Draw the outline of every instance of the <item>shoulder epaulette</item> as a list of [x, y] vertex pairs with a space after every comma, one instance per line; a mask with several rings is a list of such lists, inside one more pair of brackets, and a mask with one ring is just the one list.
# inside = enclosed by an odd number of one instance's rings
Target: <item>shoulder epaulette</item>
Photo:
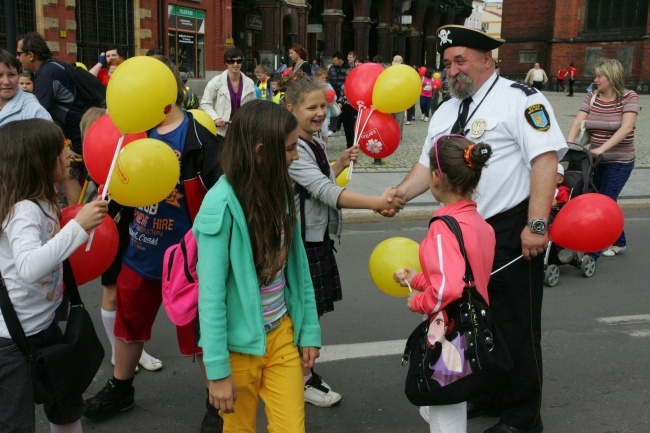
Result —
[[511, 87], [519, 89], [523, 91], [526, 95], [527, 96], [529, 96], [538, 92], [538, 90], [526, 84], [518, 83], [515, 83], [511, 84]]

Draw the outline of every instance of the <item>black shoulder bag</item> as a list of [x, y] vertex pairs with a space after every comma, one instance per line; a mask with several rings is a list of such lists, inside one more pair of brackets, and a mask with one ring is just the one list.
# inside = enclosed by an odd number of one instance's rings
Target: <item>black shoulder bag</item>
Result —
[[454, 404], [469, 400], [485, 392], [494, 379], [512, 369], [512, 363], [508, 349], [503, 337], [493, 320], [487, 303], [476, 289], [473, 274], [468, 260], [460, 227], [455, 219], [449, 216], [433, 217], [429, 224], [438, 219], [442, 220], [456, 236], [466, 267], [464, 278], [465, 285], [461, 298], [436, 314], [431, 315], [413, 330], [407, 341], [401, 365], [409, 365], [405, 385], [405, 394], [411, 403], [418, 406], [445, 405]]
[[71, 306], [64, 336], [51, 346], [36, 349], [26, 336], [13, 307], [3, 280], [0, 274], [0, 309], [12, 339], [32, 364], [34, 384], [34, 399], [37, 404], [46, 403], [54, 407], [59, 407], [59, 403], [70, 401], [71, 396], [79, 396], [88, 388], [100, 367], [105, 354], [104, 349], [95, 331], [91, 317], [82, 303], [69, 260], [63, 262], [63, 277], [70, 300]]

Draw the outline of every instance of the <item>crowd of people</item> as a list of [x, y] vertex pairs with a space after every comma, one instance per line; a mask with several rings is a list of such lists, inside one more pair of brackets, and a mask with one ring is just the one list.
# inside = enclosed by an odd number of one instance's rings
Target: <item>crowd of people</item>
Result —
[[[255, 432], [259, 397], [264, 401], [270, 431], [305, 432], [305, 402], [324, 408], [339, 404], [343, 397], [314, 370], [322, 343], [319, 319], [343, 299], [343, 286], [335, 255], [334, 240], [341, 235], [343, 208], [367, 209], [391, 218], [411, 200], [428, 190], [443, 206], [434, 215], [454, 216], [460, 224], [479, 292], [489, 301], [492, 313], [507, 342], [514, 369], [472, 402], [420, 408], [433, 433], [465, 433], [468, 418], [491, 415], [500, 419], [484, 433], [541, 433], [542, 385], [541, 318], [547, 226], [551, 205], [569, 200], [559, 161], [584, 124], [591, 133], [590, 153], [602, 159], [593, 178], [598, 190], [616, 200], [634, 166], [634, 128], [639, 109], [638, 94], [624, 88], [624, 71], [619, 61], [604, 59], [595, 65], [594, 92], [588, 94], [565, 140], [551, 106], [541, 91], [548, 78], [537, 63], [526, 79], [533, 87], [500, 77], [490, 52], [505, 41], [463, 26], [445, 26], [439, 29], [439, 49], [448, 96], [438, 103], [442, 88], [435, 88], [432, 68], [422, 70], [421, 121], [431, 120], [420, 158], [403, 181], [378, 196], [359, 194], [338, 186], [335, 178], [356, 159], [359, 151], [353, 140], [357, 113], [345, 98], [345, 83], [348, 72], [364, 62], [354, 52], [333, 54], [330, 68], [321, 68], [299, 44], [290, 47], [291, 71], [269, 71], [263, 64], [255, 67], [255, 82], [242, 72], [243, 54], [235, 47], [224, 53], [224, 72], [209, 81], [201, 98], [194, 95], [176, 65], [157, 53], [150, 53], [169, 68], [177, 84], [176, 99], [162, 122], [146, 133], [174, 150], [180, 162], [180, 178], [170, 197], [148, 207], [130, 208], [99, 199], [85, 205], [71, 223], [60, 229], [56, 184], [63, 184], [72, 204], [79, 199], [78, 179], [70, 175], [70, 159], [82, 154], [83, 138], [91, 124], [107, 112], [104, 108], [89, 107], [61, 62], [54, 59], [43, 37], [35, 32], [20, 37], [16, 55], [0, 51], [0, 272], [29, 341], [37, 348], [50, 346], [62, 335], [54, 316], [63, 300], [62, 262], [89, 238], [86, 231], [97, 226], [106, 215], [118, 215], [122, 237], [118, 256], [103, 277], [102, 321], [111, 346], [112, 375], [98, 393], [84, 401], [81, 395], [71, 396], [62, 407], [44, 407], [52, 432], [82, 432], [81, 416], [98, 421], [133, 408], [135, 400], [134, 378], [139, 366], [156, 372], [164, 363], [144, 351], [162, 301], [161, 280], [164, 252], [191, 231], [197, 240], [199, 288], [198, 319], [176, 329], [179, 351], [198, 360], [206, 388], [206, 409], [201, 432]], [[455, 237], [442, 221], [432, 223], [420, 249], [423, 273], [410, 269], [395, 273], [396, 282], [414, 289], [406, 304], [413, 312], [437, 316], [461, 296], [464, 268]], [[34, 404], [29, 361], [12, 342], [4, 316], [0, 316], [0, 432], [34, 431]], [[124, 59], [116, 46], [108, 48], [89, 71], [105, 86]], [[331, 162], [326, 141], [343, 124], [348, 147]], [[625, 233], [604, 252], [588, 252], [594, 256], [614, 256], [626, 250]], [[215, 124], [214, 135], [187, 110], [199, 106]], [[556, 85], [568, 77], [571, 97], [577, 71], [572, 64]], [[415, 120], [415, 108], [397, 115], [405, 125]], [[507, 270], [490, 276], [491, 271], [508, 263]], [[444, 331], [437, 340], [445, 348]], [[403, 63], [399, 55], [391, 63]]]

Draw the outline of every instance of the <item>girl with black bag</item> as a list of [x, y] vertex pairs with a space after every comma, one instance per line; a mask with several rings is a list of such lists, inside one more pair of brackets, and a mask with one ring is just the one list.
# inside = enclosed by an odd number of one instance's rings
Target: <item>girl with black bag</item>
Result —
[[[469, 362], [465, 357], [459, 333], [455, 331], [452, 317], [447, 315], [446, 307], [460, 299], [466, 284], [464, 280], [466, 266], [457, 238], [442, 220], [432, 220], [426, 238], [421, 242], [419, 255], [423, 273], [410, 268], [399, 270], [394, 274], [395, 281], [412, 289], [406, 304], [411, 311], [429, 316], [427, 345], [440, 355], [434, 363], [425, 363], [425, 373], [443, 387], [472, 373]], [[493, 262], [496, 241], [493, 229], [478, 213], [472, 195], [480, 179], [482, 169], [492, 153], [490, 146], [482, 143], [476, 144], [459, 135], [444, 135], [437, 139], [430, 153], [430, 189], [437, 201], [445, 205], [435, 212], [434, 217], [450, 216], [456, 219], [460, 227], [477, 290], [484, 299], [488, 299], [487, 287]], [[430, 433], [465, 433], [467, 424], [466, 401], [455, 404], [420, 407], [420, 413], [430, 423]]]
[[[99, 225], [107, 214], [107, 201], [99, 200], [85, 205], [63, 229], [59, 228], [59, 212], [54, 184], [67, 179], [69, 166], [68, 149], [64, 148], [64, 138], [61, 129], [52, 122], [40, 119], [28, 119], [9, 123], [0, 128], [0, 253], [0, 269], [6, 290], [2, 286], [3, 305], [8, 307], [5, 301], [10, 300], [28, 341], [37, 350], [53, 345], [62, 337], [62, 333], [54, 319], [55, 311], [61, 302], [63, 293], [63, 277], [62, 262], [89, 238], [87, 231]], [[32, 373], [33, 365], [10, 334], [9, 315], [0, 315], [0, 418], [0, 432], [35, 432], [35, 398]], [[80, 419], [85, 407], [81, 393], [76, 396], [69, 396], [56, 407], [46, 404], [44, 408], [53, 433], [82, 431]], [[78, 373], [70, 369], [70, 377]]]

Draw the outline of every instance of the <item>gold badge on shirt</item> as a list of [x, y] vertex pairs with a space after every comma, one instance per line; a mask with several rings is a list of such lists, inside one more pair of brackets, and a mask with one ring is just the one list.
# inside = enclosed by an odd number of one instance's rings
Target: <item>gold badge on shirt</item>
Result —
[[487, 127], [487, 121], [484, 119], [479, 119], [476, 119], [472, 122], [470, 130], [470, 134], [472, 138], [480, 138], [484, 133]]

